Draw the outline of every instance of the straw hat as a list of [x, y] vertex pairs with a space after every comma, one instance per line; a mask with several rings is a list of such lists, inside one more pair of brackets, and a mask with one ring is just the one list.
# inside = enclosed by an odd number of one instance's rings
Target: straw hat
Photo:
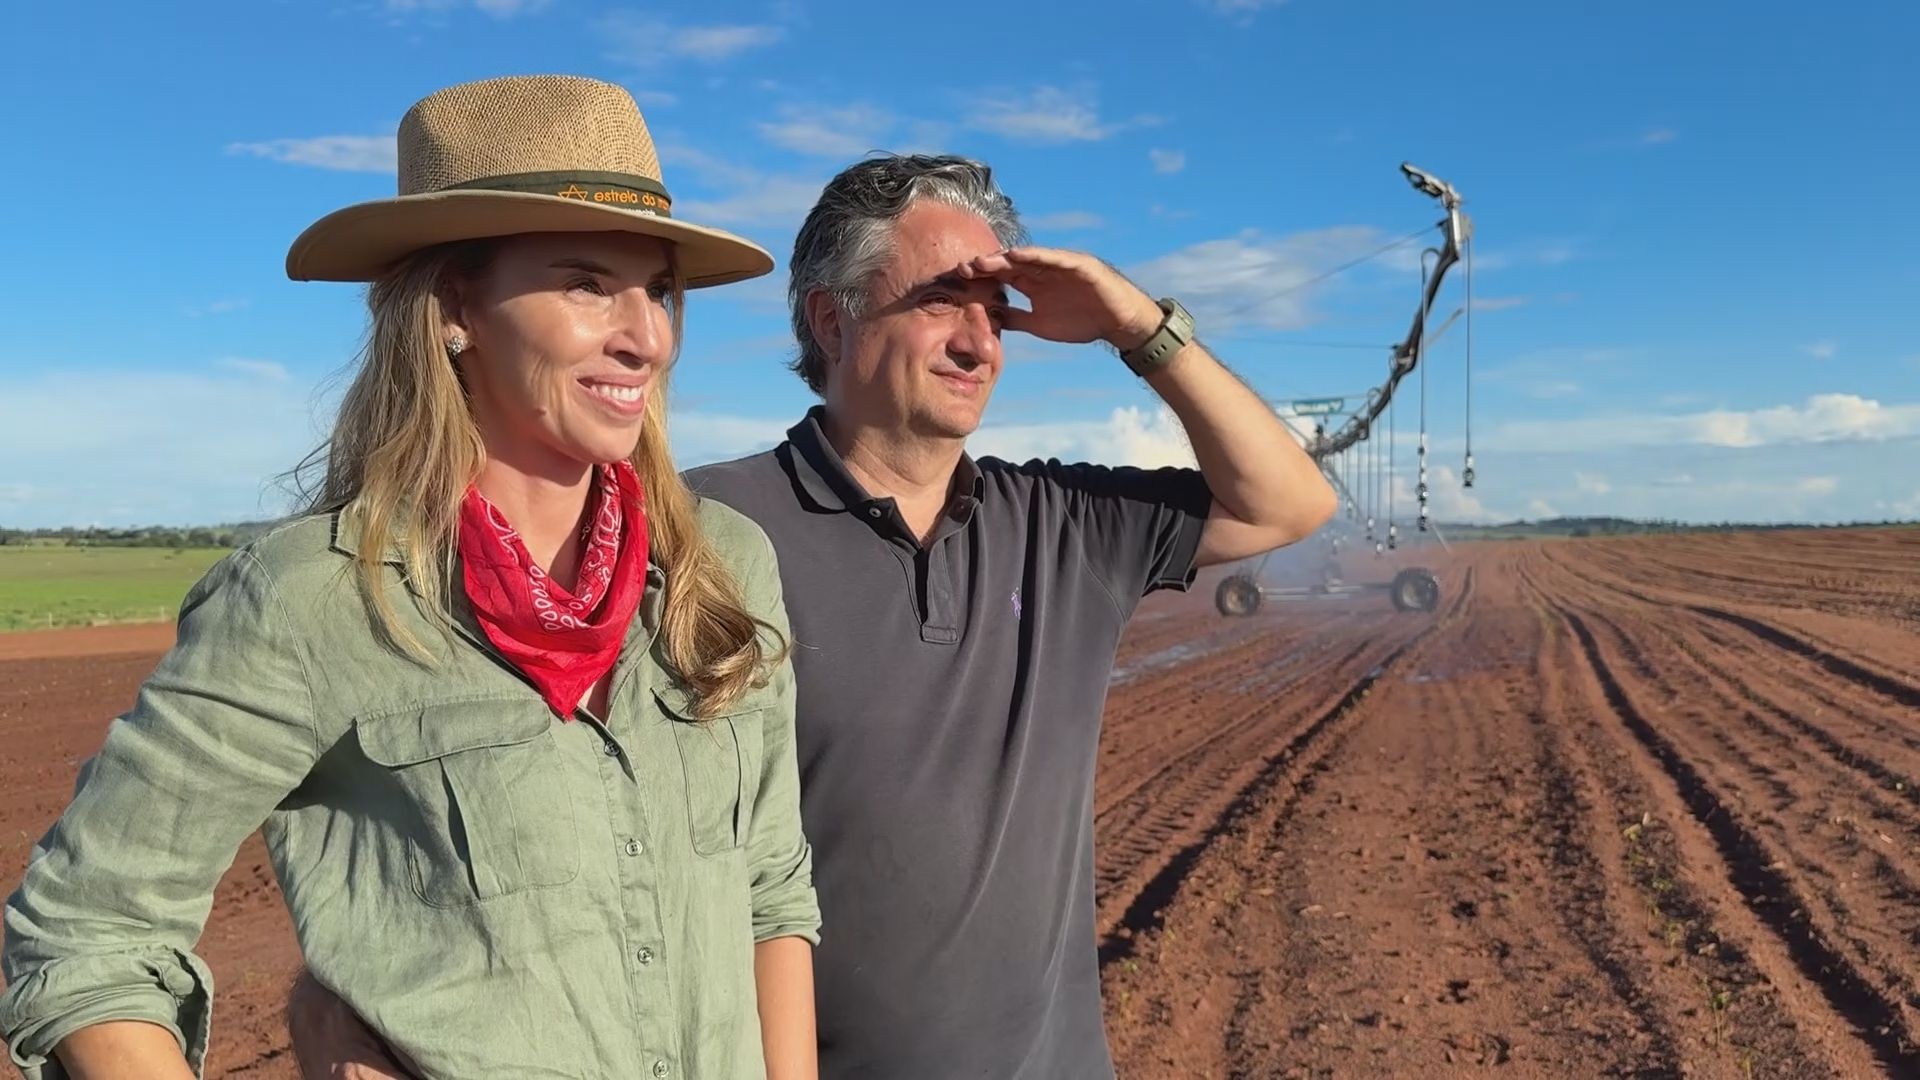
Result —
[[762, 275], [772, 270], [773, 258], [757, 244], [726, 232], [673, 219], [653, 140], [632, 96], [619, 86], [576, 76], [523, 76], [473, 82], [444, 89], [418, 102], [405, 116], [398, 131], [398, 197], [353, 205], [323, 217], [298, 236], [287, 255], [287, 274], [295, 280], [369, 281], [407, 254], [445, 242], [537, 232], [624, 231], [659, 237], [674, 244], [677, 264], [688, 287], [712, 286]]

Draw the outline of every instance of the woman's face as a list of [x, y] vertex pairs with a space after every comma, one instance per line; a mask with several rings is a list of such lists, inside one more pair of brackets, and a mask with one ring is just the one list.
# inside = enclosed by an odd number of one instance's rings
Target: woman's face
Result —
[[625, 459], [633, 453], [642, 428], [647, 398], [674, 353], [673, 326], [669, 305], [674, 289], [667, 243], [654, 238], [623, 233], [526, 234], [501, 241], [484, 276], [459, 284], [447, 333], [464, 335], [469, 346], [455, 359], [490, 458], [532, 474], [565, 480], [586, 466]]

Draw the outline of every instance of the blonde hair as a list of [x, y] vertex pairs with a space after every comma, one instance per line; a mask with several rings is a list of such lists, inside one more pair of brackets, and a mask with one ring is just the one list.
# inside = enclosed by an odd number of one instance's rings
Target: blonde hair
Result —
[[[383, 565], [396, 547], [407, 575], [435, 617], [449, 619], [447, 567], [456, 549], [460, 503], [484, 464], [484, 447], [456, 371], [443, 350], [443, 297], [453, 283], [485, 273], [496, 243], [476, 240], [416, 252], [369, 286], [370, 324], [359, 367], [344, 397], [331, 437], [294, 470], [305, 513], [350, 512], [358, 517], [357, 578], [378, 627], [394, 647], [425, 662], [431, 653], [396, 617]], [[787, 645], [776, 629], [746, 611], [738, 583], [698, 526], [696, 501], [672, 462], [666, 431], [667, 364], [650, 385], [642, 430], [631, 460], [645, 491], [650, 557], [668, 573], [660, 632], [668, 660], [694, 697], [696, 715], [708, 718], [728, 708], [784, 657]], [[676, 358], [683, 326], [684, 291], [676, 272], [670, 307]]]

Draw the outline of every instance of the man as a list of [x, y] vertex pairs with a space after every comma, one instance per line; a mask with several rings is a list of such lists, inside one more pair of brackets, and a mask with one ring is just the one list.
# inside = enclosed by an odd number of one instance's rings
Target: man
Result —
[[[1272, 411], [1195, 340], [1183, 308], [1155, 301], [1103, 262], [1083, 254], [1022, 246], [1023, 228], [985, 166], [956, 157], [903, 156], [862, 160], [830, 181], [796, 238], [789, 293], [800, 375], [823, 400], [772, 451], [691, 471], [693, 489], [748, 514], [775, 545], [794, 637], [802, 807], [825, 929], [815, 958], [821, 1074], [829, 1079], [1110, 1078], [1093, 925], [1092, 776], [1107, 681], [1122, 630], [1145, 592], [1188, 586], [1195, 570], [1304, 539], [1335, 512], [1334, 492]], [[1112, 346], [1182, 420], [1200, 468], [1150, 470], [970, 458], [965, 451], [1003, 367], [1002, 332]], [[1031, 301], [1029, 310], [1009, 304], [1008, 286]]]

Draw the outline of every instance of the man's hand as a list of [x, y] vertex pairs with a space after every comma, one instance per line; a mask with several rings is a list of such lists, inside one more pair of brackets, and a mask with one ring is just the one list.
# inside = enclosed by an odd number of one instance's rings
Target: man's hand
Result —
[[340, 998], [319, 984], [304, 967], [295, 982], [288, 1004], [288, 1020], [294, 1054], [304, 1080], [403, 1080], [411, 1074], [392, 1057], [387, 1047]]
[[[1178, 416], [1214, 500], [1194, 560], [1197, 567], [1235, 560], [1299, 541], [1323, 524], [1338, 507], [1332, 487], [1266, 402], [1227, 370], [1196, 339], [1145, 379]], [[1058, 342], [1085, 343], [1101, 339], [1123, 353], [1145, 344], [1165, 318], [1158, 304], [1120, 273], [1090, 254], [1029, 246], [977, 257], [957, 268], [961, 278], [991, 278], [1029, 297], [1033, 310], [1007, 309], [1002, 326]]]
[[961, 278], [993, 278], [1019, 291], [1031, 301], [1033, 310], [1007, 309], [1003, 326], [1048, 340], [1069, 343], [1104, 341], [1123, 352], [1141, 345], [1153, 334], [1165, 316], [1154, 299], [1106, 263], [1090, 255], [1057, 249], [1024, 247], [978, 257], [958, 267]]

